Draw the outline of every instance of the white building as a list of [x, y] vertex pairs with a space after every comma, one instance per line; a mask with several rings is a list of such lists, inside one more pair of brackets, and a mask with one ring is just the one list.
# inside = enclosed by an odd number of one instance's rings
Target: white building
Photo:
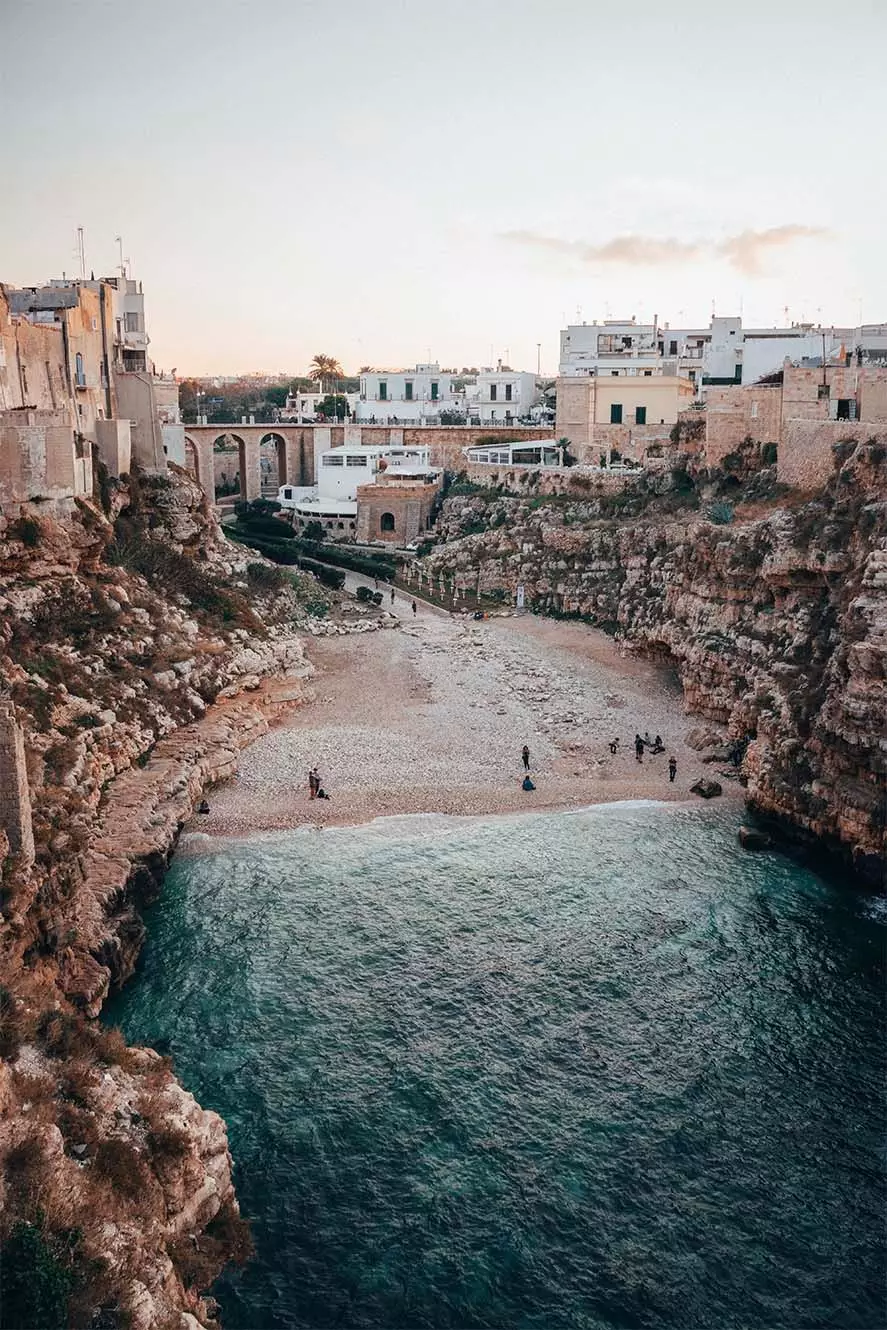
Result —
[[[318, 418], [318, 408], [329, 394], [322, 392], [300, 390], [287, 395], [285, 404], [280, 413], [280, 423], [314, 423]], [[336, 394], [336, 396], [345, 398], [350, 416], [354, 417], [360, 396], [356, 393]]]
[[437, 423], [442, 410], [465, 412], [464, 394], [456, 392], [453, 387], [454, 375], [441, 371], [437, 363], [416, 364], [415, 369], [388, 371], [367, 371], [361, 375], [359, 398], [356, 409], [356, 421], [366, 423]]
[[439, 473], [430, 463], [430, 448], [425, 446], [382, 445], [373, 447], [339, 445], [321, 453], [318, 460], [318, 481], [314, 487], [281, 486], [277, 498], [283, 509], [292, 512], [294, 527], [302, 530], [309, 522], [319, 521], [332, 539], [353, 539], [357, 527], [357, 487], [375, 483], [383, 471], [391, 478], [415, 479], [436, 478]]
[[854, 328], [795, 324], [787, 328], [743, 328], [740, 317], [713, 317], [707, 328], [673, 328], [655, 318], [651, 324], [638, 324], [635, 319], [572, 325], [560, 332], [560, 377], [628, 375], [632, 376], [675, 375], [690, 379], [701, 394], [707, 384], [751, 383], [781, 369], [786, 357], [798, 363], [834, 360], [842, 351], [866, 364], [887, 363], [887, 324], [870, 324]]
[[483, 368], [478, 375], [475, 386], [468, 391], [466, 404], [470, 421], [475, 424], [510, 424], [518, 420], [527, 420], [538, 400], [536, 377], [533, 373], [516, 371], [501, 367], [501, 361], [496, 369]]
[[462, 450], [469, 462], [502, 466], [529, 466], [558, 467], [563, 466], [563, 449], [551, 439], [531, 440], [517, 442], [469, 446]]

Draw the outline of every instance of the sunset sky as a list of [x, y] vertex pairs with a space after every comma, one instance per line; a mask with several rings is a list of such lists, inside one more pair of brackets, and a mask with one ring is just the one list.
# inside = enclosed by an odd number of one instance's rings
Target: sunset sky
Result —
[[883, 82], [887, 37], [887, 4], [874, 0], [845, 5], [799, 0], [680, 6], [588, 0], [247, 0], [158, 0], [139, 6], [100, 0], [0, 0], [3, 123], [0, 281], [23, 286], [77, 270], [75, 229], [86, 228], [87, 268], [104, 275], [116, 267], [118, 234], [145, 289], [151, 351], [159, 367], [184, 373], [303, 372], [315, 351], [336, 354], [346, 367], [404, 365], [430, 357], [458, 367], [502, 358], [521, 368], [557, 368], [558, 331], [565, 321], [634, 315], [685, 325], [739, 312], [748, 326], [795, 320], [849, 323], [887, 319]]

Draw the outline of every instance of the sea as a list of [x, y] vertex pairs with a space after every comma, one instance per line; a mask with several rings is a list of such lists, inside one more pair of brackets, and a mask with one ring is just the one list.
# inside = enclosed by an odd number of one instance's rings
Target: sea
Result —
[[362, 827], [303, 829], [236, 839], [185, 835], [147, 920], [148, 937], [137, 975], [104, 1012], [130, 1039], [169, 1051], [184, 1085], [227, 1120], [241, 1209], [252, 1223], [257, 1256], [244, 1270], [228, 1270], [214, 1289], [227, 1330], [418, 1330], [878, 1330], [885, 1326], [885, 900], [839, 878], [822, 876], [777, 852], [749, 853], [738, 846], [736, 809], [631, 803], [564, 812], [470, 819], [424, 816], [384, 819]]

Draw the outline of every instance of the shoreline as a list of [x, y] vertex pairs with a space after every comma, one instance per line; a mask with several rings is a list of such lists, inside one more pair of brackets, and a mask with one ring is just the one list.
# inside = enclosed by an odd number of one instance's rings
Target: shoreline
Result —
[[[738, 780], [701, 759], [685, 738], [700, 722], [684, 713], [681, 689], [657, 665], [620, 652], [612, 640], [586, 626], [526, 617], [487, 621], [481, 626], [422, 610], [396, 633], [315, 641], [312, 652], [316, 698], [310, 707], [293, 712], [241, 755], [236, 777], [212, 791], [209, 814], [194, 816], [188, 827], [211, 836], [232, 836], [309, 826], [355, 826], [383, 817], [422, 814], [474, 817], [538, 811], [561, 811], [638, 799], [662, 802], [696, 802], [689, 789], [701, 776], [718, 778], [725, 804], [745, 799]], [[637, 730], [663, 735], [663, 752], [636, 761], [633, 737]], [[330, 800], [309, 799], [307, 771], [317, 764]], [[534, 791], [524, 792], [521, 747], [528, 746]], [[668, 759], [674, 754], [678, 764], [676, 782], [669, 782]]]

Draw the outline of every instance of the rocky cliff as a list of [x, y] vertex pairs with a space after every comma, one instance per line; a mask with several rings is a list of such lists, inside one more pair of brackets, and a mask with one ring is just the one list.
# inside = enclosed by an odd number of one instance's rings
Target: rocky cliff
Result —
[[225, 543], [197, 485], [174, 468], [168, 477], [135, 477], [126, 485], [105, 481], [95, 499], [68, 513], [46, 515], [39, 504], [0, 520], [0, 693], [24, 733], [35, 851], [19, 850], [0, 832], [2, 883], [0, 932], [0, 1127], [3, 1323], [158, 1327], [214, 1325], [215, 1306], [203, 1294], [227, 1258], [245, 1254], [250, 1243], [234, 1197], [225, 1125], [181, 1089], [167, 1060], [134, 1048], [95, 1019], [109, 990], [131, 974], [145, 932], [138, 911], [153, 893], [184, 819], [205, 784], [233, 773], [239, 749], [267, 726], [269, 714], [303, 697], [309, 670], [299, 633], [323, 607], [324, 592], [309, 578], [301, 589], [277, 570]]
[[564, 495], [514, 494], [462, 484], [445, 502], [440, 524], [441, 541], [422, 564], [427, 573], [509, 600], [522, 582], [528, 603], [547, 613], [578, 615], [620, 636], [628, 646], [672, 663], [682, 680], [687, 710], [712, 722], [724, 737], [740, 741], [749, 801], [759, 812], [838, 851], [874, 882], [882, 882], [885, 852], [885, 771], [887, 767], [887, 468], [884, 445], [859, 443], [836, 449], [834, 473], [827, 488], [814, 496], [782, 492], [766, 472], [745, 479], [677, 471], [623, 482], [617, 493], [582, 476]]

